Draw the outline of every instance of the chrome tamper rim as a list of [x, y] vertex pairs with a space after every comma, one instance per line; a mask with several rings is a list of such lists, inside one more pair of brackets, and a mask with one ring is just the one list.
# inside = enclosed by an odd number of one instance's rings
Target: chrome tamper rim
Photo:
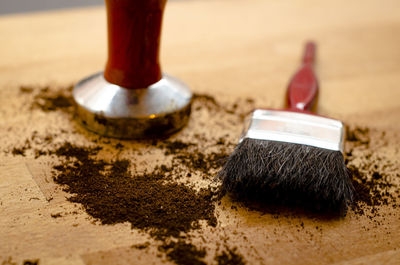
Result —
[[180, 129], [188, 122], [191, 110], [192, 94], [187, 85], [177, 79], [164, 73], [160, 80], [146, 88], [134, 89], [129, 89], [110, 83], [104, 79], [103, 72], [99, 72], [83, 80], [76, 84], [73, 90], [73, 97], [75, 102], [77, 119], [89, 130], [104, 136], [125, 139], [139, 139], [157, 137], [170, 135]]

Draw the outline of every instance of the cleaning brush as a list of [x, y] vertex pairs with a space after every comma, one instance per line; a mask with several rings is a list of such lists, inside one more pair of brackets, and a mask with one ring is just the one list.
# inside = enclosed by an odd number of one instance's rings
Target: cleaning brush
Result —
[[344, 126], [340, 121], [316, 115], [311, 112], [316, 102], [318, 91], [318, 84], [313, 68], [316, 47], [314, 43], [310, 42], [306, 44], [301, 67], [291, 79], [287, 92], [288, 110], [255, 109], [246, 120], [246, 125], [238, 144], [219, 174], [222, 184], [223, 194], [230, 193], [235, 199], [272, 204], [281, 204], [305, 208], [313, 211], [345, 213], [353, 198], [353, 186], [343, 158]]

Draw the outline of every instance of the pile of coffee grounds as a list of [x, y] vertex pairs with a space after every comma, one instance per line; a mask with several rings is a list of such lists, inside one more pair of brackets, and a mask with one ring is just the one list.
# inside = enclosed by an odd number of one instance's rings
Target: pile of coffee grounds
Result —
[[[178, 264], [205, 264], [202, 259], [206, 256], [206, 250], [184, 241], [182, 237], [188, 238], [186, 233], [192, 230], [200, 228], [199, 220], [205, 220], [209, 226], [216, 226], [217, 220], [214, 214], [214, 193], [209, 189], [201, 189], [197, 191], [185, 185], [171, 181], [170, 173], [174, 171], [173, 166], [162, 165], [155, 167], [153, 171], [135, 175], [130, 172], [131, 164], [130, 160], [121, 160], [107, 161], [98, 158], [98, 153], [103, 149], [97, 146], [91, 147], [76, 146], [70, 143], [65, 143], [56, 149], [47, 151], [46, 155], [55, 155], [60, 159], [60, 163], [54, 166], [54, 181], [63, 186], [65, 191], [72, 195], [67, 199], [72, 202], [81, 204], [89, 215], [98, 220], [103, 224], [113, 224], [129, 222], [132, 227], [147, 232], [157, 240], [163, 242], [158, 251], [164, 252], [168, 259]], [[176, 142], [165, 142], [165, 150], [172, 153], [178, 148], [180, 153], [190, 154], [189, 149], [192, 145], [177, 140]], [[178, 242], [168, 242], [170, 238], [178, 238]]]
[[228, 247], [226, 251], [225, 249], [221, 254], [216, 256], [215, 259], [218, 265], [244, 265], [245, 263], [244, 259], [242, 255], [237, 253], [237, 249], [236, 248], [230, 249]]
[[[73, 100], [71, 94], [73, 88], [71, 85], [70, 87], [61, 89], [53, 90], [48, 87], [41, 88], [39, 92], [34, 96], [33, 101], [31, 105], [31, 109], [39, 109], [45, 112], [48, 112], [60, 110], [66, 110], [73, 106]], [[27, 87], [23, 87], [19, 89], [23, 93], [29, 93], [34, 90]]]
[[206, 250], [203, 248], [198, 248], [191, 243], [187, 243], [183, 240], [179, 240], [178, 242], [165, 243], [157, 248], [161, 251], [166, 253], [167, 258], [177, 264], [184, 265], [207, 265], [203, 260], [206, 255]]
[[166, 181], [166, 174], [173, 170], [165, 166], [159, 167], [148, 173], [132, 175], [129, 169], [131, 165], [130, 160], [117, 160], [109, 162], [95, 157], [101, 148], [96, 147], [80, 147], [67, 143], [52, 152], [58, 156], [66, 159], [61, 163], [54, 166], [55, 172], [55, 182], [64, 186], [64, 190], [73, 195], [67, 199], [72, 202], [82, 204], [88, 214], [97, 219], [103, 224], [112, 224], [128, 222], [135, 228], [148, 231], [158, 239], [168, 237], [179, 237], [181, 233], [185, 233], [193, 229], [199, 228], [198, 220], [206, 220], [209, 225], [215, 226], [217, 221], [214, 213], [213, 192], [207, 188], [196, 191], [182, 184]]
[[[375, 207], [384, 205], [395, 208], [399, 206], [400, 193], [398, 188], [390, 178], [395, 177], [400, 178], [400, 174], [394, 172], [397, 170], [389, 170], [389, 166], [393, 166], [390, 161], [377, 155], [372, 144], [374, 144], [371, 135], [371, 129], [366, 127], [355, 126], [351, 127], [347, 127], [346, 133], [347, 137], [346, 141], [345, 160], [347, 167], [352, 176], [352, 180], [355, 191], [355, 201], [352, 207], [353, 211], [359, 215], [366, 215], [365, 209], [370, 210], [369, 218], [374, 217], [377, 211]], [[386, 137], [384, 131], [378, 138], [383, 144], [383, 146], [388, 145], [384, 138]]]
[[[129, 171], [133, 163], [128, 160], [119, 160], [107, 161], [98, 157], [102, 147], [95, 145], [91, 147], [78, 146], [67, 142], [56, 148], [44, 150], [34, 148], [35, 158], [44, 155], [54, 155], [61, 161], [54, 166], [54, 181], [62, 186], [65, 191], [72, 195], [67, 199], [72, 202], [81, 204], [87, 213], [104, 224], [113, 224], [129, 222], [133, 228], [149, 232], [155, 239], [163, 242], [159, 249], [164, 252], [168, 259], [178, 264], [206, 264], [203, 260], [206, 254], [206, 249], [197, 247], [189, 242], [182, 241], [181, 236], [191, 230], [200, 228], [199, 221], [204, 220], [211, 226], [216, 226], [217, 220], [214, 214], [214, 193], [210, 188], [197, 191], [185, 185], [173, 182], [171, 177], [177, 178], [201, 172], [206, 176], [216, 169], [229, 154], [212, 152], [202, 153], [196, 143], [188, 143], [178, 140], [172, 141], [170, 140], [154, 144], [163, 150], [166, 155], [172, 157], [172, 165], [161, 164], [151, 171], [140, 174], [133, 174]], [[179, 238], [177, 243], [165, 243], [167, 238]], [[35, 135], [34, 139], [52, 138]], [[222, 140], [217, 138], [215, 145], [221, 145]], [[63, 217], [59, 214], [53, 214], [52, 218]], [[124, 148], [121, 143], [117, 149]], [[183, 168], [177, 171], [176, 167]]]

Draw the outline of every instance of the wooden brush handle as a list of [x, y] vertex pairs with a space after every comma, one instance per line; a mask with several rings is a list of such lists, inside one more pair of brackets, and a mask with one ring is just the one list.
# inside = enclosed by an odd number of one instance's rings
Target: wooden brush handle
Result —
[[313, 66], [315, 59], [316, 49], [316, 45], [312, 42], [306, 43], [301, 67], [292, 78], [289, 84], [287, 92], [287, 97], [289, 109], [293, 111], [311, 111], [315, 105], [318, 92], [318, 83], [317, 79], [313, 70]]
[[160, 80], [162, 75], [159, 60], [159, 51], [162, 20], [166, 0], [105, 0], [107, 11], [108, 33], [108, 59], [104, 74], [105, 79], [111, 83], [127, 88], [144, 88]]

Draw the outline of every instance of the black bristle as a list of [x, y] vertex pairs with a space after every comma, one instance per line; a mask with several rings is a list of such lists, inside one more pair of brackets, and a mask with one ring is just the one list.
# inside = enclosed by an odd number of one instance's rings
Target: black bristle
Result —
[[253, 200], [257, 202], [300, 206], [312, 211], [325, 212], [336, 212], [345, 213], [353, 198], [353, 188], [348, 171], [345, 165], [343, 156], [340, 151], [334, 151], [305, 145], [272, 141], [251, 139], [245, 138], [236, 148], [219, 174], [222, 181], [223, 193], [228, 192], [238, 200]]

